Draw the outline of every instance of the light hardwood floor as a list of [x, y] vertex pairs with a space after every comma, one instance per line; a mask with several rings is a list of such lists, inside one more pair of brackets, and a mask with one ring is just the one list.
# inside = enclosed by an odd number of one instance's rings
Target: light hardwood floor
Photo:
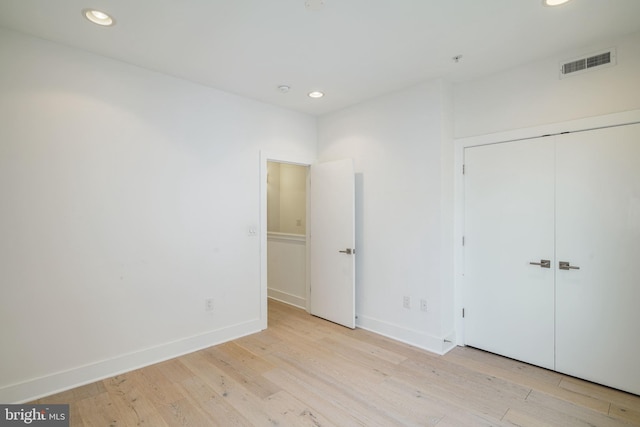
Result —
[[70, 403], [72, 426], [345, 426], [607, 426], [640, 425], [640, 397], [590, 383], [474, 349], [458, 347], [444, 356], [438, 356], [360, 329], [350, 330], [311, 316], [305, 312], [278, 302], [269, 301], [269, 328], [265, 331], [227, 343], [45, 398], [33, 403]]

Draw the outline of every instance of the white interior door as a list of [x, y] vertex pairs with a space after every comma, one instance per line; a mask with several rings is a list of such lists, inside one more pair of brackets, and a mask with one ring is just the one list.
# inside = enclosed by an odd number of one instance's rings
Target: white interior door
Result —
[[640, 124], [630, 125], [569, 134], [558, 137], [557, 152], [557, 198], [556, 205], [557, 261], [565, 261], [580, 269], [560, 270], [555, 264], [557, 295], [556, 365], [558, 371], [640, 394], [640, 370], [637, 365], [640, 352], [640, 336], [637, 329], [640, 322], [640, 201]]
[[[539, 139], [467, 148], [464, 153], [465, 175], [464, 275], [465, 339], [466, 344], [537, 365], [554, 369], [554, 151], [553, 138]], [[529, 263], [549, 260], [549, 268]]]
[[310, 170], [310, 313], [350, 328], [355, 328], [355, 179], [353, 163], [351, 159], [315, 164]]

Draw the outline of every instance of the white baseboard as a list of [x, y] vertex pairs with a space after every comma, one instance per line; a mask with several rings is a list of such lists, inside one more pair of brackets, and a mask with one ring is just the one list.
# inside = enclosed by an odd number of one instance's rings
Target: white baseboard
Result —
[[216, 330], [112, 358], [92, 363], [69, 370], [55, 373], [45, 376], [6, 386], [0, 387], [0, 402], [7, 403], [24, 403], [67, 390], [170, 359], [261, 331], [260, 319], [254, 320]]
[[269, 288], [268, 291], [268, 297], [272, 299], [292, 305], [299, 308], [306, 309], [306, 299], [301, 297], [296, 296], [288, 293]]
[[370, 317], [366, 316], [358, 315], [356, 323], [356, 326], [361, 328], [404, 343], [420, 348], [439, 355], [443, 355], [455, 347], [454, 341], [453, 343], [450, 338], [437, 337], [423, 332], [405, 328], [401, 326]]

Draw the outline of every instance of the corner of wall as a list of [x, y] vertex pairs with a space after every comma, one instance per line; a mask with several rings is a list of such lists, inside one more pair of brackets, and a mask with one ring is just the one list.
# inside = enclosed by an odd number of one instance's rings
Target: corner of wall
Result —
[[413, 346], [442, 356], [456, 346], [451, 339], [452, 335], [445, 337], [439, 337], [425, 332], [407, 328], [403, 326], [371, 317], [367, 316], [358, 315], [357, 327], [370, 331], [375, 333]]

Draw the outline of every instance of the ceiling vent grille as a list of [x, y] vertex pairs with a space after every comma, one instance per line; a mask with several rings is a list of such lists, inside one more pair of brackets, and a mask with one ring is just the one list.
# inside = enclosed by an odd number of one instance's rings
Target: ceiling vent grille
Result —
[[591, 71], [597, 68], [603, 68], [616, 65], [616, 53], [614, 47], [605, 51], [562, 62], [560, 68], [560, 78], [564, 78], [570, 76], [585, 73], [583, 72]]

